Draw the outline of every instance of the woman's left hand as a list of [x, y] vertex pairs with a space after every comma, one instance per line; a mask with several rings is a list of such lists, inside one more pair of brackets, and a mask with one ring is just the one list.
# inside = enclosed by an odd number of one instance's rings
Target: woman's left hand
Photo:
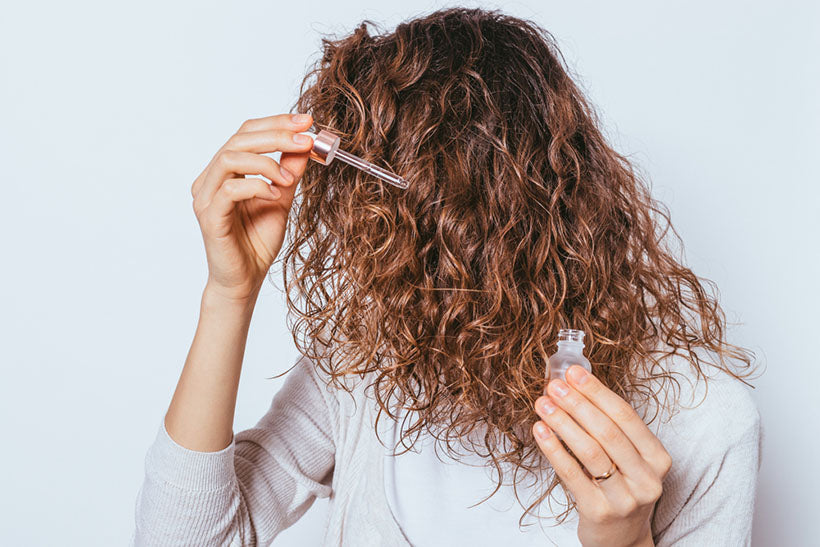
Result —
[[[653, 545], [650, 522], [654, 506], [662, 492], [662, 482], [672, 464], [670, 455], [632, 407], [582, 367], [573, 364], [566, 373], [568, 383], [556, 378], [549, 382], [547, 394], [536, 399], [535, 410], [542, 419], [534, 424], [533, 431], [538, 444], [564, 485], [572, 493], [579, 515], [578, 537], [584, 546], [636, 546]], [[565, 449], [555, 434], [559, 435], [583, 466]], [[598, 481], [593, 478], [605, 475], [612, 469], [616, 469], [608, 478]]]

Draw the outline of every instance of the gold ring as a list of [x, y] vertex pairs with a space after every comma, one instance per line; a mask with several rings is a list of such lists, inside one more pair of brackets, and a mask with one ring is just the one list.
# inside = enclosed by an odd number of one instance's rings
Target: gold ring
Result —
[[599, 483], [607, 479], [613, 475], [618, 469], [614, 462], [613, 462], [612, 466], [609, 471], [608, 470], [605, 474], [598, 476], [592, 477], [595, 482]]

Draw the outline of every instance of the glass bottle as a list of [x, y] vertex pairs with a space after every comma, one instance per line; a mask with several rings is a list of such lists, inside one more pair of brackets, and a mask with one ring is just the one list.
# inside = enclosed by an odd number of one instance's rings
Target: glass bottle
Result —
[[565, 372], [571, 365], [576, 364], [581, 366], [591, 373], [591, 365], [589, 361], [583, 354], [584, 345], [583, 340], [585, 334], [583, 330], [567, 329], [560, 329], [558, 335], [557, 352], [549, 357], [544, 393], [546, 395], [546, 386], [550, 380], [558, 378], [565, 380]]

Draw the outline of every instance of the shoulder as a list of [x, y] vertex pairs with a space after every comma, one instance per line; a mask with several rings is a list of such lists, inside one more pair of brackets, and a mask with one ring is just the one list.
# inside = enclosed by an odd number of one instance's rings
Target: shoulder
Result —
[[[760, 464], [760, 415], [749, 386], [728, 373], [706, 363], [701, 364], [704, 375], [699, 374], [693, 363], [687, 358], [677, 355], [664, 363], [663, 369], [672, 375], [674, 381], [666, 382], [659, 398], [666, 403], [650, 426], [672, 458], [672, 466], [663, 483], [663, 493], [656, 506], [653, 522], [657, 545], [705, 545], [719, 537], [732, 544], [747, 544], [750, 535], [757, 476]], [[717, 362], [709, 356], [706, 361]]]
[[299, 378], [299, 383], [309, 390], [316, 397], [321, 397], [336, 420], [342, 423], [348, 421], [367, 400], [366, 390], [372, 379], [372, 373], [364, 375], [356, 374], [339, 374], [335, 371], [338, 367], [336, 360], [340, 357], [338, 349], [325, 342], [320, 337], [314, 339], [306, 353], [300, 354], [294, 372]]
[[675, 355], [664, 360], [664, 370], [672, 377], [666, 379], [658, 389], [660, 404], [654, 403], [657, 416], [649, 426], [671, 453], [670, 448], [676, 452], [716, 455], [722, 453], [737, 445], [759, 442], [761, 423], [758, 407], [751, 393], [752, 389], [747, 384], [724, 371], [708, 364], [701, 364], [703, 375], [698, 374], [695, 366], [690, 359], [680, 355]]

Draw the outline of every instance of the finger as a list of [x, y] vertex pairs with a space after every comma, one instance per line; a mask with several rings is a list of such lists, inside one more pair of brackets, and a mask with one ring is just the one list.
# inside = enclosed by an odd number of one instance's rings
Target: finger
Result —
[[[294, 174], [296, 181], [301, 180], [309, 161], [309, 154], [282, 152], [279, 162], [281, 167]], [[296, 185], [290, 185], [292, 186], [282, 188], [283, 195], [290, 199], [292, 199], [296, 189]]]
[[292, 114], [286, 113], [257, 118], [254, 118], [244, 121], [237, 132], [251, 132], [269, 130], [279, 128], [292, 128], [298, 131], [302, 131], [308, 128], [313, 123], [313, 119], [311, 115], [306, 113], [296, 113]]
[[622, 398], [610, 390], [593, 375], [589, 373], [582, 367], [574, 365], [568, 369], [566, 376], [571, 386], [583, 395], [616, 423], [628, 438], [641, 456], [659, 476], [664, 477], [672, 465], [671, 458], [660, 441], [647, 426], [631, 405]]
[[591, 436], [549, 397], [543, 396], [537, 399], [535, 407], [537, 413], [542, 419], [567, 445], [572, 452], [579, 460], [592, 476], [599, 476], [604, 474], [612, 467], [612, 461], [597, 441]]
[[[543, 420], [558, 437], [564, 441], [571, 452], [580, 462], [591, 478], [604, 475], [612, 469], [612, 461], [597, 441], [589, 435], [565, 412], [548, 397], [539, 397], [536, 401], [536, 410]], [[631, 498], [630, 487], [625, 476], [620, 472], [616, 470], [612, 476], [600, 482], [591, 482], [594, 486], [601, 489], [609, 500], [614, 501]]]
[[279, 151], [283, 152], [308, 153], [312, 147], [313, 139], [307, 135], [303, 135], [291, 128], [276, 128], [274, 129], [236, 133], [224, 144], [223, 149], [234, 150], [257, 153], [271, 153]]
[[[295, 132], [305, 131], [313, 125], [313, 116], [307, 113], [296, 113], [294, 114], [281, 114], [255, 119], [250, 119], [243, 123], [239, 132], [245, 132], [269, 130], [290, 125]], [[282, 151], [279, 161], [279, 165], [294, 175], [295, 180], [300, 179], [306, 168], [310, 156], [301, 152], [297, 153]], [[292, 198], [296, 188], [290, 188], [286, 187], [280, 189], [286, 197]]]
[[[300, 132], [309, 128], [312, 124], [312, 117], [308, 114], [280, 114], [262, 118], [245, 120], [236, 133], [244, 133], [275, 130], [279, 129], [288, 130], [295, 132]], [[218, 152], [211, 160], [202, 172], [193, 183], [191, 189], [192, 196], [195, 196], [199, 191], [206, 177], [218, 154]], [[230, 140], [220, 148], [220, 151], [232, 148], [227, 144], [232, 141]], [[298, 116], [308, 116], [299, 120]]]
[[654, 472], [638, 452], [630, 440], [617, 424], [582, 394], [567, 384], [563, 380], [557, 379], [551, 381], [548, 385], [547, 391], [554, 401], [605, 451], [608, 456], [618, 467], [620, 471], [638, 483], [649, 482], [654, 476]]
[[236, 175], [261, 175], [283, 186], [290, 186], [295, 180], [295, 175], [284, 169], [273, 159], [268, 156], [231, 150], [223, 150], [217, 156], [207, 176], [200, 192], [195, 195], [195, 199], [206, 204], [211, 200], [223, 181], [229, 178], [240, 178]]
[[[238, 202], [256, 197], [269, 201], [277, 201], [282, 194], [277, 189], [262, 179], [250, 178], [242, 178], [238, 179], [227, 179], [216, 193], [207, 208], [205, 222], [212, 225], [218, 224], [232, 214]], [[225, 234], [211, 234], [217, 237]]]
[[533, 433], [540, 449], [547, 458], [566, 489], [570, 491], [579, 504], [587, 504], [594, 503], [594, 499], [600, 496], [600, 492], [577, 461], [570, 455], [547, 424], [539, 420], [533, 426]]
[[[221, 185], [225, 177], [211, 176], [210, 172], [219, 164], [228, 161], [221, 157], [230, 156], [231, 152], [254, 153], [260, 154], [281, 151], [289, 151], [306, 155], [312, 147], [312, 139], [305, 135], [298, 135], [292, 131], [280, 129], [268, 131], [252, 132], [235, 134], [216, 155], [212, 165], [199, 192], [202, 196], [200, 200], [207, 203], [208, 199], [212, 196]], [[307, 139], [306, 143], [293, 142], [296, 137]], [[242, 173], [234, 173], [238, 175]]]

